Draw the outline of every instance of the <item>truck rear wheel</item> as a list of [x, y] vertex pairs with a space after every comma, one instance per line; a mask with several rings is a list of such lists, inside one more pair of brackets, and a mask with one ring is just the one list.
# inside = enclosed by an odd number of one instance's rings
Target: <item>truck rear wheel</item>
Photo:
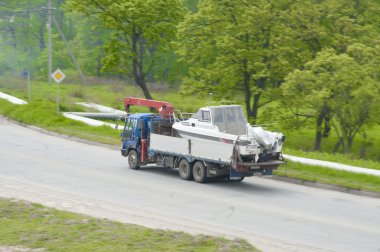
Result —
[[196, 161], [193, 167], [193, 176], [195, 181], [199, 183], [203, 183], [207, 181], [207, 170], [203, 162], [199, 161]]
[[132, 169], [136, 170], [140, 168], [140, 157], [138, 155], [137, 151], [133, 149], [129, 151], [128, 158], [129, 167]]
[[186, 159], [182, 159], [179, 164], [179, 174], [181, 178], [185, 180], [189, 180], [193, 179], [193, 168], [191, 164]]

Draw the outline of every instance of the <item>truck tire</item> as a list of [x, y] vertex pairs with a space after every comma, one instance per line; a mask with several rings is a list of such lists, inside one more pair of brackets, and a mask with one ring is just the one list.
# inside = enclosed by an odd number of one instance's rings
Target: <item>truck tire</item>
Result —
[[191, 164], [189, 163], [187, 159], [182, 159], [179, 164], [178, 169], [179, 167], [179, 175], [182, 179], [186, 180], [190, 180], [193, 179], [193, 168]]
[[133, 149], [129, 151], [128, 157], [128, 161], [130, 169], [132, 169], [136, 170], [140, 168], [140, 158], [136, 150]]
[[207, 180], [207, 170], [203, 162], [199, 161], [196, 161], [193, 167], [193, 177], [196, 182], [201, 183], [205, 183]]

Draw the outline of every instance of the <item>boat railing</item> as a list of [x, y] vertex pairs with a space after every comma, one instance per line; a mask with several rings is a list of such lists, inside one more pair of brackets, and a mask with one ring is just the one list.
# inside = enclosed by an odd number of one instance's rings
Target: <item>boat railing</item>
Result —
[[181, 112], [180, 110], [175, 110], [172, 115], [173, 119], [178, 122], [186, 120], [190, 118], [194, 113]]

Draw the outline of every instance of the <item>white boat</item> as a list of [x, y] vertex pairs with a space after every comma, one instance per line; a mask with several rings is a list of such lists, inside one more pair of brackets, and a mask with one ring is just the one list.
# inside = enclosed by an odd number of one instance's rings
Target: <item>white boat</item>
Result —
[[172, 126], [182, 138], [193, 139], [202, 139], [206, 141], [217, 141], [223, 144], [230, 144], [232, 147], [237, 146], [240, 155], [245, 161], [260, 162], [265, 162], [269, 160], [279, 160], [283, 142], [286, 139], [282, 133], [266, 131], [261, 127], [251, 126], [244, 116], [243, 108], [239, 105], [222, 105], [220, 106], [208, 106], [200, 109], [190, 118], [186, 120], [177, 120]]

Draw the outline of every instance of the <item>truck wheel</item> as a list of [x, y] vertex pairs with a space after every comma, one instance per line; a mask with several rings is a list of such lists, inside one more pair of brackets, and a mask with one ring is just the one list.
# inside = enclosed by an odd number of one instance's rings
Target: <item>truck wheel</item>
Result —
[[193, 167], [193, 176], [195, 181], [199, 183], [203, 183], [207, 181], [207, 170], [203, 162], [199, 161], [196, 161]]
[[129, 167], [132, 169], [136, 170], [140, 168], [140, 157], [138, 155], [137, 151], [133, 149], [129, 151], [128, 158]]
[[179, 164], [179, 174], [181, 178], [185, 180], [189, 180], [193, 179], [193, 168], [191, 164], [186, 159], [182, 159]]

